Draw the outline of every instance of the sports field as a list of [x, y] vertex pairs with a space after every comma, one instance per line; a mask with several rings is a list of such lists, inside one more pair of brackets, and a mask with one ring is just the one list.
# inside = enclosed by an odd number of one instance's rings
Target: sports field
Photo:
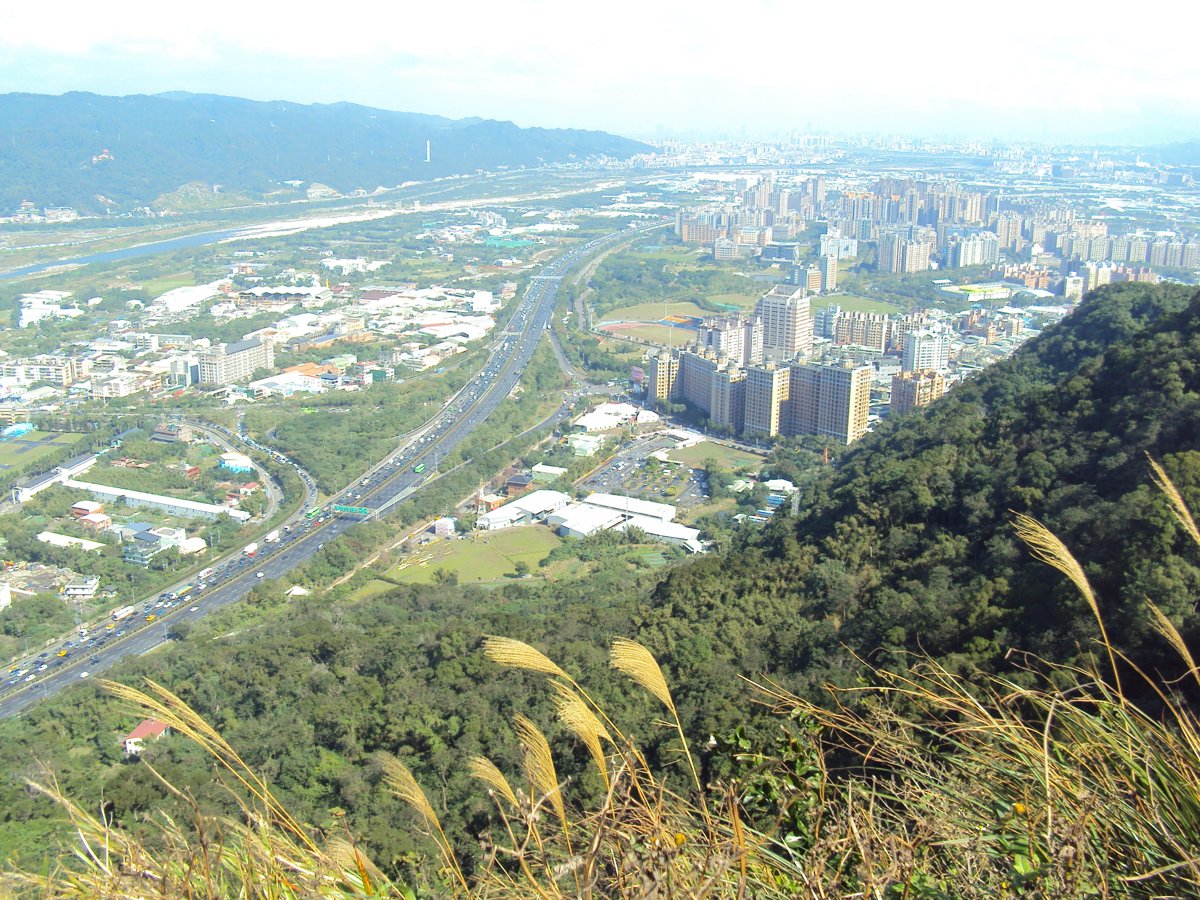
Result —
[[695, 339], [695, 330], [680, 327], [676, 328], [655, 324], [643, 324], [627, 326], [607, 326], [603, 330], [615, 337], [635, 338], [665, 347], [669, 346], [681, 347]]
[[538, 562], [562, 542], [548, 527], [535, 525], [478, 533], [459, 540], [439, 540], [417, 551], [388, 571], [388, 577], [402, 583], [433, 583], [435, 570], [444, 569], [456, 573], [460, 583], [490, 582], [514, 574], [516, 562], [524, 560], [531, 572], [536, 570]]
[[73, 448], [85, 439], [86, 435], [81, 434], [50, 432], [35, 430], [23, 435], [0, 443], [0, 470], [6, 469], [36, 461], [47, 456], [61, 456], [65, 448]]
[[895, 314], [902, 311], [898, 306], [884, 302], [855, 295], [834, 294], [826, 296], [815, 296], [810, 299], [812, 308], [822, 308], [832, 305], [840, 306], [844, 311], [855, 312]]
[[762, 464], [764, 457], [735, 448], [729, 447], [709, 441], [705, 441], [690, 447], [670, 451], [669, 458], [695, 468], [702, 467], [707, 459], [714, 459], [725, 468], [732, 471], [742, 467], [748, 467], [756, 471]]
[[616, 308], [605, 312], [602, 317], [603, 322], [638, 322], [657, 323], [669, 315], [704, 317], [711, 314], [689, 300], [665, 303], [647, 302]]

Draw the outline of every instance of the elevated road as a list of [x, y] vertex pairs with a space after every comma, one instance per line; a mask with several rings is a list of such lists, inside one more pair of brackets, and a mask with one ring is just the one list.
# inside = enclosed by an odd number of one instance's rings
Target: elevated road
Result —
[[238, 552], [216, 562], [203, 590], [178, 601], [145, 601], [131, 618], [138, 625], [115, 623], [114, 634], [101, 645], [76, 647], [67, 659], [46, 655], [12, 685], [0, 685], [0, 718], [10, 717], [71, 684], [97, 676], [128, 656], [144, 654], [169, 641], [170, 631], [244, 599], [262, 579], [278, 579], [306, 561], [358, 522], [383, 516], [397, 504], [417, 494], [435, 470], [436, 464], [462, 442], [513, 391], [550, 323], [559, 285], [564, 275], [581, 261], [630, 233], [625, 231], [597, 238], [554, 259], [532, 280], [513, 316], [496, 343], [482, 370], [436, 415], [408, 441], [326, 505], [327, 511], [336, 504], [367, 509], [367, 514], [321, 515], [320, 521], [297, 514], [282, 528], [279, 542], [261, 545], [253, 557]]

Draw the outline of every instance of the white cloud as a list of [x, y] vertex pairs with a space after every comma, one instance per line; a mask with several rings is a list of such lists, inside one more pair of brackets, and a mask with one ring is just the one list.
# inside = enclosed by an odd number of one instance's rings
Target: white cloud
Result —
[[186, 89], [301, 102], [347, 100], [394, 109], [515, 119], [521, 124], [573, 125], [624, 130], [736, 123], [793, 128], [807, 122], [848, 128], [857, 109], [901, 123], [972, 117], [1136, 116], [1143, 107], [1175, 108], [1181, 120], [1200, 113], [1200, 91], [1186, 28], [1159, 27], [1147, 34], [1106, 1], [1087, 6], [1016, 0], [999, 7], [940, 0], [923, 3], [810, 4], [752, 0], [722, 6], [624, 0], [577, 4], [539, 0], [397, 3], [350, 0], [328, 5], [222, 0], [186, 5], [139, 0], [69, 1], [53, 5], [23, 4], [7, 9], [0, 37], [0, 73], [9, 89], [51, 92], [73, 89], [125, 93]]

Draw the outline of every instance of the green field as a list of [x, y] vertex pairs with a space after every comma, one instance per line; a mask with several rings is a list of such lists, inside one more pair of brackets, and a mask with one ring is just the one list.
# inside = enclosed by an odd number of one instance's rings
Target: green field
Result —
[[656, 323], [668, 315], [691, 316], [701, 317], [712, 315], [688, 300], [668, 303], [648, 302], [612, 309], [603, 315], [603, 322], [645, 322]]
[[145, 282], [143, 286], [144, 290], [153, 296], [157, 296], [180, 287], [195, 286], [195, 279], [193, 274], [189, 272], [158, 277]]
[[351, 593], [347, 599], [352, 600], [361, 600], [366, 599], [383, 594], [396, 589], [396, 585], [389, 582], [378, 579], [373, 579]]
[[614, 337], [635, 338], [665, 347], [669, 345], [678, 348], [694, 340], [696, 332], [690, 329], [676, 328], [654, 324], [647, 324], [607, 331]]
[[745, 310], [752, 309], [766, 291], [749, 291], [745, 293], [724, 293], [711, 295], [707, 299], [716, 304], [735, 306]]
[[815, 308], [821, 308], [833, 305], [838, 305], [844, 310], [852, 312], [895, 314], [902, 311], [898, 306], [884, 302], [854, 295], [836, 295], [811, 297], [811, 306]]
[[673, 450], [669, 454], [669, 458], [695, 468], [702, 467], [707, 459], [714, 459], [725, 468], [732, 471], [742, 467], [749, 467], [756, 471], [764, 461], [764, 457], [735, 448], [729, 447], [709, 441], [705, 441], [691, 447]]
[[0, 468], [8, 468], [39, 460], [44, 457], [62, 455], [64, 448], [72, 448], [86, 438], [85, 434], [55, 433], [35, 430], [23, 436], [0, 443]]
[[444, 569], [456, 573], [461, 583], [491, 582], [513, 574], [517, 562], [523, 560], [532, 570], [536, 570], [538, 562], [562, 542], [549, 528], [542, 526], [527, 526], [475, 534], [460, 540], [441, 540], [420, 549], [388, 571], [388, 577], [402, 583], [433, 583], [435, 570]]

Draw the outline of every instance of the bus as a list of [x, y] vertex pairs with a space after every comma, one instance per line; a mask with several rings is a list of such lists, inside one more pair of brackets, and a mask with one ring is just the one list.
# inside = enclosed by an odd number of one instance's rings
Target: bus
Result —
[[426, 468], [426, 463], [419, 463], [414, 466], [412, 471], [417, 474], [422, 473]]

